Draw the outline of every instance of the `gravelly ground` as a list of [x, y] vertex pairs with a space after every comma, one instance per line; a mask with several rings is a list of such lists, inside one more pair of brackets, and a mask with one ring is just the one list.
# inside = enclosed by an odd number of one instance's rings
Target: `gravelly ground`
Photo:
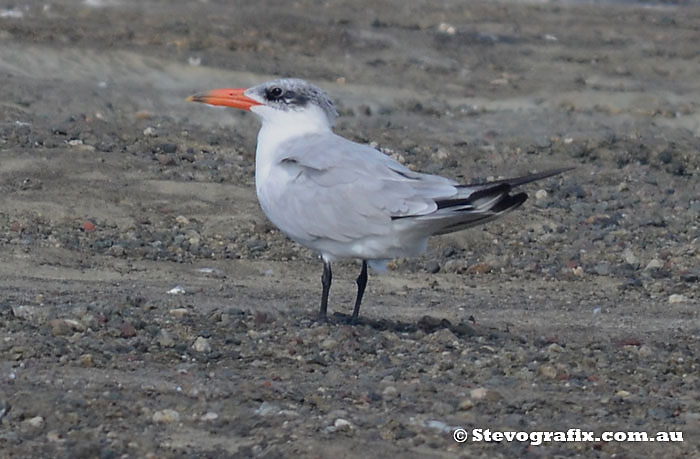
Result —
[[[308, 1], [231, 6], [224, 2], [65, 2], [26, 2], [0, 8], [0, 450], [8, 457], [363, 457], [368, 454], [409, 457], [696, 457], [700, 455], [699, 254], [700, 188], [699, 9], [691, 3], [478, 3], [368, 2], [365, 8]], [[342, 314], [350, 313], [358, 264], [347, 262], [335, 269], [330, 309], [337, 314], [327, 326], [313, 322], [320, 294], [320, 263], [313, 254], [285, 239], [261, 214], [253, 191], [254, 148], [258, 125], [253, 116], [185, 103], [186, 95], [220, 86], [246, 86], [279, 75], [311, 79], [332, 93], [341, 114], [336, 131], [353, 140], [371, 142], [413, 168], [466, 180], [513, 175], [560, 166], [577, 166], [571, 173], [528, 187], [530, 198], [519, 211], [484, 227], [435, 239], [424, 258], [394, 261], [386, 275], [371, 274], [360, 326], [345, 326]], [[505, 430], [676, 431], [683, 432], [683, 443], [547, 442], [455, 443], [451, 431], [459, 427]]]

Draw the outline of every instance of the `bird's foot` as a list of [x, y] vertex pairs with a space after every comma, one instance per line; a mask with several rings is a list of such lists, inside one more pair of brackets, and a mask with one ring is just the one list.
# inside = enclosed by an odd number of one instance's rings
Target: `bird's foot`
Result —
[[354, 326], [360, 325], [361, 323], [359, 317], [352, 315], [345, 314], [343, 313], [335, 312], [333, 315], [334, 322], [336, 322], [339, 324], [344, 324]]
[[328, 323], [328, 317], [326, 313], [324, 312], [318, 314], [316, 320], [318, 323], [322, 323], [323, 324]]

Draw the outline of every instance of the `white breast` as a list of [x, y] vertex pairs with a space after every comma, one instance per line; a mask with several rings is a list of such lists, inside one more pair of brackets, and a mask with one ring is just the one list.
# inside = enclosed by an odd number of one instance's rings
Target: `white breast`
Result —
[[302, 111], [291, 110], [287, 111], [272, 109], [263, 105], [251, 108], [262, 118], [263, 123], [258, 135], [255, 177], [257, 195], [262, 209], [271, 222], [292, 238], [298, 240], [295, 235], [290, 233], [285, 222], [289, 216], [284, 214], [284, 210], [278, 204], [279, 197], [285, 193], [287, 184], [294, 178], [286, 168], [280, 166], [281, 161], [285, 158], [287, 153], [282, 144], [293, 138], [319, 132], [332, 132], [327, 115], [318, 106], [310, 106]]

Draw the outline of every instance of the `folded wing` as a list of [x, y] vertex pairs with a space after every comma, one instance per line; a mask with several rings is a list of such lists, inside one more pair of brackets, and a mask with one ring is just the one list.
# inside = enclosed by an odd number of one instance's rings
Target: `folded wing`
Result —
[[287, 142], [280, 150], [286, 152], [277, 165], [286, 170], [285, 194], [276, 198], [278, 212], [294, 214], [296, 218], [283, 218], [288, 227], [282, 229], [295, 239], [304, 240], [323, 238], [344, 242], [371, 236], [389, 235], [394, 231], [412, 229], [428, 235], [447, 233], [485, 222], [521, 205], [528, 198], [525, 193], [510, 194], [512, 187], [563, 172], [559, 170], [509, 180], [480, 184], [460, 185], [454, 181], [440, 176], [413, 172], [390, 157], [366, 145], [358, 144], [338, 136], [325, 134], [300, 137]]

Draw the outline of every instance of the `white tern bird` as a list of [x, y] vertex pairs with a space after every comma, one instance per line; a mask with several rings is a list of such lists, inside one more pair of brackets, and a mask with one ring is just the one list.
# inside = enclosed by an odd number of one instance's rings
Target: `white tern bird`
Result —
[[320, 253], [323, 261], [322, 292], [319, 320], [327, 321], [327, 306], [332, 277], [331, 264], [342, 257], [362, 259], [362, 268], [357, 280], [357, 295], [351, 320], [356, 323], [367, 280], [367, 262], [419, 255], [426, 250], [428, 237], [452, 232], [489, 221], [521, 205], [528, 198], [525, 193], [510, 194], [513, 187], [561, 173], [569, 168], [556, 169], [516, 178], [485, 183], [461, 184], [441, 176], [415, 172], [370, 146], [353, 142], [334, 133], [332, 129], [337, 113], [331, 100], [323, 90], [303, 80], [287, 78], [268, 82], [246, 89], [219, 89], [187, 98], [192, 101], [247, 110], [259, 116], [262, 122], [257, 141], [255, 178], [257, 195], [262, 209], [271, 222], [293, 240]]

